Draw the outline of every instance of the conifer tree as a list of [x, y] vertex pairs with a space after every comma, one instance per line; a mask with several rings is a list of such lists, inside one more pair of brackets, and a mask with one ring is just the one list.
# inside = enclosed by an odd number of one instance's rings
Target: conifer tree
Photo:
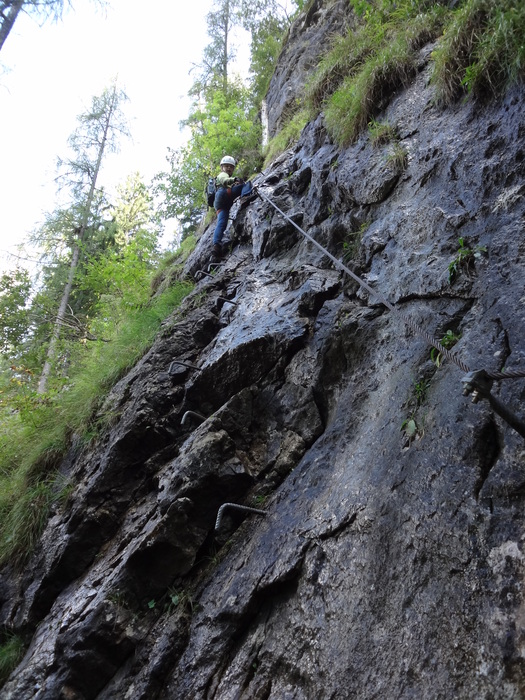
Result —
[[[183, 237], [191, 231], [202, 218], [205, 207], [204, 190], [207, 177], [215, 172], [221, 157], [227, 152], [238, 160], [237, 174], [247, 176], [259, 168], [262, 156], [261, 140], [260, 108], [280, 47], [280, 40], [291, 20], [277, 0], [215, 0], [207, 18], [210, 43], [205, 47], [200, 75], [193, 85], [189, 93], [193, 100], [189, 116], [180, 124], [189, 129], [190, 136], [186, 145], [177, 150], [168, 149], [169, 170], [156, 175], [154, 180], [155, 192], [160, 198], [160, 212], [165, 218], [177, 217], [183, 228]], [[234, 27], [240, 27], [251, 33], [252, 41], [251, 71], [253, 75], [250, 86], [245, 84], [239, 79], [231, 77], [229, 67], [235, 55], [235, 47], [231, 41]]]
[[[65, 3], [64, 0], [0, 0], [0, 50], [1, 50], [20, 13], [25, 12], [44, 20], [49, 18], [58, 19], [61, 17], [64, 5], [69, 4], [69, 0]], [[99, 4], [104, 4], [104, 0], [96, 0]]]
[[0, 4], [0, 51], [5, 42], [24, 4], [24, 0], [3, 0]]
[[235, 56], [235, 50], [231, 42], [231, 35], [235, 22], [236, 16], [235, 12], [239, 0], [214, 0], [211, 11], [207, 15], [207, 25], [210, 42], [204, 49], [203, 60], [203, 80], [206, 85], [215, 80], [220, 84], [223, 90], [227, 91], [228, 81], [228, 66]]
[[16, 348], [28, 330], [29, 326], [28, 309], [28, 303], [31, 290], [31, 281], [28, 271], [22, 268], [17, 268], [11, 271], [3, 273], [0, 279], [0, 353], [13, 361], [16, 354]]
[[71, 255], [68, 277], [64, 287], [48, 349], [47, 356], [37, 389], [38, 393], [44, 393], [56, 353], [61, 328], [66, 312], [83, 244], [91, 222], [93, 204], [95, 200], [97, 182], [105, 153], [118, 150], [118, 135], [128, 134], [120, 107], [127, 96], [114, 85], [104, 91], [101, 96], [93, 98], [91, 109], [78, 117], [79, 127], [68, 139], [74, 155], [70, 158], [59, 161], [59, 166], [64, 171], [61, 177], [62, 182], [68, 187], [78, 204], [79, 217], [72, 232]]

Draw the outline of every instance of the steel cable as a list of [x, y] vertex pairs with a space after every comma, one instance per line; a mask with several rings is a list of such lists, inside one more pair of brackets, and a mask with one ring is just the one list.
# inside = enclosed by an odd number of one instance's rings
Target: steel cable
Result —
[[525, 378], [525, 370], [507, 370], [502, 372], [498, 372], [486, 370], [486, 375], [492, 379], [496, 380], [507, 379], [521, 378]]
[[[304, 236], [315, 246], [331, 259], [336, 266], [347, 274], [391, 311], [399, 316], [404, 322], [409, 327], [416, 333], [423, 338], [431, 345], [440, 352], [442, 356], [452, 361], [465, 373], [469, 373], [470, 369], [457, 355], [446, 348], [436, 339], [424, 330], [411, 319], [401, 312], [379, 293], [375, 290], [366, 282], [353, 272], [297, 224], [268, 197], [257, 189], [257, 193], [262, 199], [266, 201], [288, 221]], [[501, 378], [495, 377], [489, 372], [486, 374], [492, 378]], [[511, 373], [505, 373], [504, 378], [510, 377]]]

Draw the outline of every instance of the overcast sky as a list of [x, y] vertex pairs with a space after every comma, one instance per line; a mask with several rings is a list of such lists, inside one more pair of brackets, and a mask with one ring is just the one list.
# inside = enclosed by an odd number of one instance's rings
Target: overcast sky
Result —
[[72, 0], [73, 6], [57, 24], [48, 21], [42, 26], [28, 16], [19, 16], [0, 54], [0, 122], [2, 137], [0, 161], [0, 252], [3, 269], [15, 267], [16, 245], [43, 221], [43, 214], [55, 210], [56, 158], [67, 154], [67, 139], [77, 126], [76, 117], [90, 106], [92, 96], [101, 94], [115, 75], [130, 99], [125, 108], [133, 141], [123, 142], [120, 154], [108, 158], [99, 182], [109, 189], [135, 171], [140, 172], [146, 182], [166, 166], [167, 147], [179, 147], [183, 140], [178, 123], [188, 115], [189, 105], [187, 94], [195, 76], [189, 72], [193, 64], [200, 62], [206, 41], [206, 16], [211, 6], [211, 0], [192, 0], [188, 4], [171, 0], [109, 0], [107, 11], [102, 11], [86, 0]]

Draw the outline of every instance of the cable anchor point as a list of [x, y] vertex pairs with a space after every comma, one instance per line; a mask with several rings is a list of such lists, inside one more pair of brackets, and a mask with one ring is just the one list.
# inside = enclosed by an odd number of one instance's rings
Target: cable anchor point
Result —
[[472, 395], [472, 403], [478, 403], [480, 399], [486, 399], [495, 413], [496, 413], [525, 439], [525, 422], [519, 418], [504, 404], [491, 393], [493, 381], [484, 369], [470, 372], [462, 378], [463, 392], [464, 396]]

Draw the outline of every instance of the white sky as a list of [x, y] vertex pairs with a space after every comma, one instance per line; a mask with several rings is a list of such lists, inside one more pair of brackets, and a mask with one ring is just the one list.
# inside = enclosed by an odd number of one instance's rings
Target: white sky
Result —
[[166, 167], [167, 146], [177, 148], [184, 141], [179, 129], [179, 121], [188, 116], [190, 104], [187, 93], [194, 79], [189, 73], [192, 65], [201, 61], [203, 48], [207, 43], [206, 18], [212, 0], [191, 0], [187, 4], [174, 0], [110, 0], [104, 12], [87, 0], [72, 0], [74, 7], [57, 23], [47, 22], [41, 26], [28, 16], [19, 16], [0, 53], [0, 269], [13, 268], [16, 264], [17, 245], [44, 220], [44, 213], [55, 210], [56, 158], [67, 155], [67, 139], [77, 126], [77, 116], [90, 107], [92, 96], [101, 94], [115, 76], [130, 99], [125, 108], [133, 140], [122, 141], [120, 154], [108, 156], [98, 183], [108, 189], [125, 180], [128, 174], [138, 170], [148, 184], [153, 175]]

